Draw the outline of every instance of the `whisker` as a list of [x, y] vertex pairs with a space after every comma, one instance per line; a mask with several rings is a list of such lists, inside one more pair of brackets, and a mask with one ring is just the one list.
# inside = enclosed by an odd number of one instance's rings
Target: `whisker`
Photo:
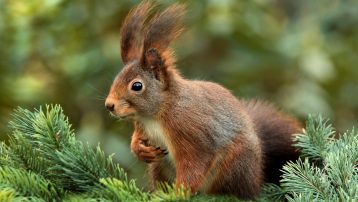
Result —
[[91, 84], [87, 83], [87, 86], [94, 90], [97, 94], [94, 98], [91, 99], [93, 99], [103, 101], [106, 99], [107, 95], [105, 92], [103, 92]]
[[105, 101], [106, 99], [106, 97], [98, 96], [93, 97], [95, 98], [91, 98], [93, 99], [101, 101]]

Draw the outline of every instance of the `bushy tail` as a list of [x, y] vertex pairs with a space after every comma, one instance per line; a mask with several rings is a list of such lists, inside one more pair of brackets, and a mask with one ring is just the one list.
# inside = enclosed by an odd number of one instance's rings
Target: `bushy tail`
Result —
[[285, 163], [290, 160], [295, 161], [299, 156], [299, 152], [292, 146], [293, 142], [293, 135], [301, 132], [302, 128], [298, 121], [282, 113], [272, 105], [254, 100], [252, 101], [243, 101], [242, 103], [255, 125], [255, 129], [261, 141], [262, 148], [264, 159], [265, 182], [278, 183], [280, 178], [281, 173], [280, 170]]

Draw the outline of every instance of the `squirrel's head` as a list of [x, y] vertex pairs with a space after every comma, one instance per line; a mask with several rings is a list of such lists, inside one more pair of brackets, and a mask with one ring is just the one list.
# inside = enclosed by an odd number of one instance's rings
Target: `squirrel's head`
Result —
[[139, 117], [154, 116], [158, 113], [161, 106], [172, 87], [173, 80], [179, 76], [174, 67], [174, 58], [169, 48], [170, 43], [182, 32], [181, 19], [185, 10], [183, 6], [176, 4], [155, 15], [150, 20], [148, 17], [154, 5], [148, 1], [144, 1], [132, 10], [127, 16], [121, 29], [121, 57], [124, 64], [123, 68], [116, 77], [112, 85], [108, 96], [105, 103], [106, 108], [114, 115], [121, 118], [134, 118]]

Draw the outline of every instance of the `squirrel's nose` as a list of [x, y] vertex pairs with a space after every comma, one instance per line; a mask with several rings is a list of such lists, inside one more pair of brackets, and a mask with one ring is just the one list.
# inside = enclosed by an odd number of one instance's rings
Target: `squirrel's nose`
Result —
[[105, 106], [107, 110], [111, 112], [114, 111], [115, 106], [112, 102], [106, 101]]

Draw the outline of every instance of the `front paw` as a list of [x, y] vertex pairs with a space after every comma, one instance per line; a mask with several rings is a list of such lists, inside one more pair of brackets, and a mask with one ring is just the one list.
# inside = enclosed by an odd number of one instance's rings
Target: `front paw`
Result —
[[136, 156], [139, 160], [145, 161], [147, 163], [157, 162], [158, 161], [166, 155], [169, 153], [164, 149], [159, 148], [161, 147], [154, 147], [148, 144], [147, 140], [140, 140], [134, 152]]

